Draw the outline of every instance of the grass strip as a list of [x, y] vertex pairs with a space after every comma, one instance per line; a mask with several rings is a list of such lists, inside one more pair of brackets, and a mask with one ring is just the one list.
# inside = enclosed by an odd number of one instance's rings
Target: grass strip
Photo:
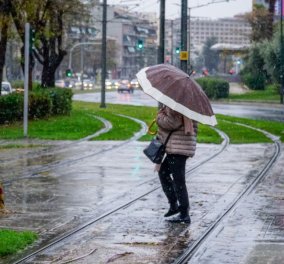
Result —
[[[77, 108], [79, 109], [73, 109], [70, 116], [58, 116], [52, 117], [47, 120], [35, 120], [29, 121], [28, 134], [30, 138], [44, 139], [51, 140], [76, 140], [85, 137], [94, 133], [103, 127], [103, 123], [90, 115], [90, 113], [85, 110]], [[23, 126], [22, 122], [18, 122], [8, 125], [2, 125], [0, 132], [0, 139], [18, 139], [23, 137]]]
[[[126, 140], [130, 138], [141, 129], [139, 124], [132, 120], [124, 117], [118, 116], [120, 114], [136, 118], [141, 120], [149, 125], [155, 117], [157, 112], [157, 107], [107, 104], [107, 108], [100, 108], [99, 103], [73, 102], [73, 109], [70, 116], [61, 116], [53, 117], [47, 120], [36, 120], [29, 122], [29, 137], [32, 138], [56, 140], [76, 140], [84, 137], [93, 134], [103, 127], [102, 122], [91, 115], [101, 116], [112, 123], [113, 127], [109, 132], [94, 138], [94, 140]], [[232, 143], [263, 143], [270, 142], [263, 134], [251, 129], [242, 127], [236, 124], [230, 124], [223, 121], [240, 122], [258, 128], [265, 130], [273, 134], [280, 136], [282, 141], [284, 140], [284, 124], [279, 122], [255, 120], [233, 117], [221, 115], [217, 115], [218, 124], [217, 128], [228, 134]], [[209, 143], [220, 144], [222, 140], [218, 133], [209, 126], [199, 124], [198, 143]], [[17, 139], [23, 137], [22, 127], [22, 123], [16, 123], [9, 125], [0, 125], [0, 139]], [[146, 135], [141, 138], [141, 141], [149, 141], [153, 136]]]
[[28, 231], [21, 231], [23, 232], [17, 231], [2, 229], [0, 229], [0, 256], [2, 257], [13, 254], [20, 250], [24, 249], [27, 246], [33, 243], [37, 238], [38, 237], [36, 233]]
[[[121, 114], [133, 117], [139, 119], [143, 121], [147, 124], [150, 124], [156, 116], [157, 111], [157, 107], [132, 106], [130, 105], [120, 105], [110, 104], [104, 109], [99, 108], [99, 104], [78, 102], [74, 102], [74, 108], [83, 108], [90, 112], [103, 117], [110, 121], [113, 125], [113, 129], [107, 133], [93, 139], [96, 140], [123, 140], [127, 139], [131, 137], [140, 130], [140, 125], [133, 121], [126, 118], [120, 117], [116, 114]], [[218, 133], [214, 130], [208, 126], [203, 125], [199, 123], [198, 143], [211, 143], [220, 144], [222, 140]], [[152, 140], [153, 136], [147, 134], [141, 137], [140, 141], [147, 141]], [[152, 129], [155, 130], [155, 127]]]
[[269, 86], [264, 90], [250, 90], [246, 93], [242, 94], [230, 94], [229, 97], [229, 101], [243, 101], [258, 102], [273, 103], [271, 102], [279, 103], [280, 99], [280, 95], [277, 92], [273, 86]]
[[217, 115], [218, 120], [221, 119], [221, 120], [225, 120], [233, 122], [238, 122], [244, 124], [260, 129], [264, 130], [274, 135], [279, 136], [281, 141], [284, 142], [284, 123], [280, 122], [264, 120], [255, 120], [243, 118], [229, 116], [221, 115]]
[[273, 142], [262, 133], [253, 129], [242, 126], [232, 123], [230, 123], [220, 119], [218, 119], [218, 123], [217, 127], [229, 136], [231, 145], [232, 144], [241, 144], [262, 143], [270, 143]]

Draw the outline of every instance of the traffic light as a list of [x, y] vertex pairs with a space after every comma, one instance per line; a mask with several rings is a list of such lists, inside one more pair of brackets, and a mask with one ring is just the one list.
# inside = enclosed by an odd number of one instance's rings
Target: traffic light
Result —
[[180, 48], [178, 46], [175, 51], [177, 55], [178, 54], [180, 53]]
[[29, 35], [30, 39], [29, 44], [30, 50], [32, 50], [34, 46], [35, 41], [35, 37], [36, 33], [35, 28], [34, 30], [31, 26], [30, 28], [30, 37]]
[[71, 69], [67, 69], [66, 72], [66, 77], [72, 77], [73, 74]]
[[139, 50], [143, 49], [144, 45], [144, 44], [143, 40], [139, 39], [137, 45], [138, 49], [141, 49]]

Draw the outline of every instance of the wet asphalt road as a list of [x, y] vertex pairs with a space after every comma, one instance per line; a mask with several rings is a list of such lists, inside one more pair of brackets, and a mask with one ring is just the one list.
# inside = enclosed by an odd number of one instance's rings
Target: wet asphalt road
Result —
[[[263, 104], [254, 104], [252, 105], [248, 103], [247, 104], [241, 103], [243, 104], [230, 104], [212, 103], [213, 109], [216, 114], [221, 114], [242, 117], [246, 118], [259, 119], [279, 121], [284, 122], [284, 105], [272, 104], [273, 105]], [[111, 92], [106, 92], [106, 104], [110, 103], [117, 104], [125, 104], [151, 106], [157, 106], [157, 102], [149, 96], [140, 90], [135, 90], [134, 94]], [[90, 94], [77, 94], [73, 96], [73, 100], [77, 100], [89, 102], [100, 102], [101, 98], [101, 93], [92, 93]]]

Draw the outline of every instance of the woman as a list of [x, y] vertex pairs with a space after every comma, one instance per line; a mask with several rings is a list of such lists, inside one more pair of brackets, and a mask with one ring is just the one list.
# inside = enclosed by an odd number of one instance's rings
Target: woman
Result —
[[189, 214], [189, 201], [185, 178], [185, 167], [187, 158], [194, 156], [196, 148], [197, 122], [191, 120], [179, 113], [165, 106], [157, 114], [156, 120], [158, 127], [158, 137], [163, 143], [170, 132], [173, 131], [167, 144], [166, 149], [166, 156], [161, 165], [157, 166], [160, 180], [163, 190], [168, 200], [170, 207], [168, 211], [164, 216], [168, 217], [179, 213], [179, 215], [169, 221], [178, 223], [182, 222], [189, 223], [191, 222]]

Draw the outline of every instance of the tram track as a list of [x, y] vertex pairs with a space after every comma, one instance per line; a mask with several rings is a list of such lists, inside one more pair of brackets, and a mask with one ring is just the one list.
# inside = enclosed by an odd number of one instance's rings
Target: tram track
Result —
[[[188, 263], [188, 262], [198, 249], [210, 236], [213, 232], [224, 220], [242, 199], [255, 189], [258, 184], [265, 176], [271, 168], [277, 159], [280, 154], [280, 143], [278, 138], [262, 130], [256, 129], [252, 127], [242, 124], [238, 124], [246, 127], [257, 130], [263, 133], [267, 136], [274, 141], [274, 152], [270, 160], [249, 185], [241, 192], [221, 215], [202, 233], [198, 239], [194, 241], [174, 263]], [[74, 235], [79, 233], [83, 230], [93, 225], [99, 221], [106, 218], [119, 211], [129, 206], [137, 201], [159, 189], [161, 187], [156, 187], [151, 190], [135, 198], [130, 201], [119, 206], [105, 213], [69, 232], [64, 234], [56, 239], [50, 243], [38, 249], [30, 254], [19, 260], [14, 263], [32, 263], [27, 261], [35, 258], [46, 250], [51, 248], [54, 246], [59, 244], [64, 241], [64, 243], [69, 239], [71, 240]], [[219, 134], [221, 134], [224, 139], [223, 143], [220, 149], [208, 158], [203, 160], [189, 170], [185, 171], [187, 175], [200, 167], [208, 161], [212, 159], [217, 156], [225, 150], [229, 143], [229, 138], [222, 132], [217, 130]]]
[[[269, 133], [266, 131], [259, 129], [243, 124], [233, 122], [235, 124], [256, 130], [261, 132], [273, 141], [274, 148], [274, 152], [272, 156], [265, 166], [249, 184], [243, 189], [229, 205], [209, 226], [199, 237], [199, 238], [194, 241], [172, 264], [181, 264], [190, 263], [191, 258], [192, 258], [201, 246], [203, 244], [208, 240], [213, 233], [237, 206], [245, 197], [249, 195], [264, 178], [277, 160], [281, 153], [281, 144], [278, 137]], [[184, 232], [188, 231], [186, 229]]]
[[[108, 211], [93, 219], [88, 222], [83, 224], [76, 228], [58, 237], [51, 242], [35, 250], [35, 251], [16, 261], [15, 264], [22, 263], [30, 263], [26, 261], [28, 261], [33, 259], [41, 254], [45, 251], [59, 244], [64, 241], [65, 243], [68, 239], [72, 239], [73, 236], [79, 233], [89, 227], [106, 218], [131, 205], [161, 188], [160, 184], [158, 184], [150, 190], [134, 198], [129, 201], [122, 204]], [[229, 143], [229, 139], [227, 135], [223, 132], [215, 128], [213, 128], [223, 139], [221, 146], [218, 150], [206, 158], [197, 163], [193, 167], [186, 171], [187, 178], [190, 173], [191, 173], [219, 155], [228, 147]], [[152, 182], [157, 180], [153, 179]]]
[[[124, 115], [118, 115], [126, 118], [130, 119], [141, 125], [141, 130], [135, 133], [133, 137], [128, 140], [120, 142], [114, 145], [107, 148], [102, 149], [99, 151], [92, 151], [88, 154], [82, 156], [69, 159], [68, 160], [58, 161], [29, 170], [23, 172], [21, 171], [21, 175], [8, 180], [3, 179], [2, 182], [5, 185], [9, 184], [12, 182], [20, 180], [38, 177], [41, 177], [41, 173], [49, 171], [58, 167], [73, 165], [84, 160], [94, 156], [100, 155], [116, 149], [126, 145], [133, 141], [138, 140], [141, 136], [147, 132], [147, 125], [142, 121], [135, 118]], [[105, 127], [94, 134], [86, 137], [82, 139], [71, 143], [67, 143], [60, 146], [56, 146], [56, 147], [50, 150], [43, 150], [42, 152], [36, 153], [37, 157], [42, 156], [53, 155], [59, 151], [67, 151], [71, 148], [89, 140], [103, 133], [107, 133], [112, 127], [111, 123], [101, 117], [95, 116], [104, 123]]]

